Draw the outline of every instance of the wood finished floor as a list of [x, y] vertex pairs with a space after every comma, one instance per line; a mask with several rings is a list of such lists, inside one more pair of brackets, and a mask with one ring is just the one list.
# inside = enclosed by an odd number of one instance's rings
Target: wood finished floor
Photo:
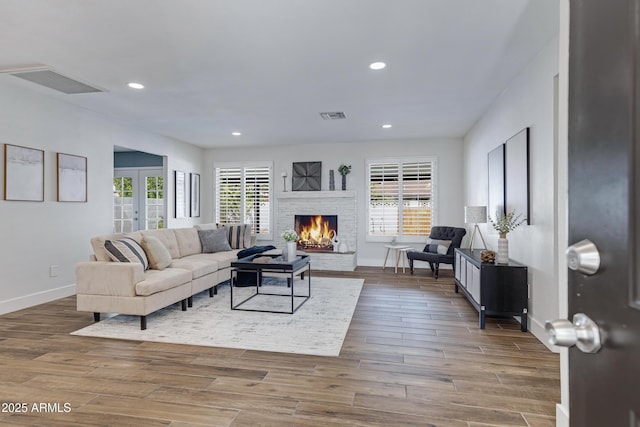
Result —
[[[116, 340], [72, 336], [68, 333], [92, 323], [92, 314], [75, 311], [75, 296], [0, 316], [0, 399], [2, 403], [1, 426], [204, 426], [323, 426], [512, 426], [555, 427], [555, 403], [559, 401], [559, 359], [530, 334], [520, 332], [518, 323], [511, 319], [487, 318], [486, 330], [479, 330], [477, 313], [461, 294], [454, 294], [451, 271], [443, 271], [437, 282], [423, 271], [412, 276], [378, 268], [359, 268], [355, 273], [313, 273], [320, 276], [365, 278], [365, 283], [341, 353], [337, 358]], [[60, 403], [60, 412], [33, 412], [33, 403]], [[28, 413], [7, 413], [10, 403], [28, 403]], [[70, 412], [64, 412], [64, 403], [70, 403]]]

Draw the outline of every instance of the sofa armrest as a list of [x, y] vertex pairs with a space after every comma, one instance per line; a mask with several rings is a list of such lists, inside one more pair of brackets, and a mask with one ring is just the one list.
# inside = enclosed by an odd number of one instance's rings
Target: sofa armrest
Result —
[[142, 264], [138, 263], [127, 263], [96, 261], [80, 262], [76, 267], [76, 288], [78, 294], [95, 295], [120, 296], [136, 296], [136, 284], [145, 280], [144, 272]]

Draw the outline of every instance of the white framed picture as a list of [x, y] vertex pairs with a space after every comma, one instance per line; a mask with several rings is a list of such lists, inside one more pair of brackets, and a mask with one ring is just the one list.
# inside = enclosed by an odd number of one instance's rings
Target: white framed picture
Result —
[[185, 218], [187, 215], [187, 186], [186, 173], [183, 171], [174, 170], [174, 175], [175, 203], [175, 218]]
[[190, 217], [200, 217], [200, 174], [194, 173], [190, 173]]
[[4, 185], [4, 199], [10, 201], [44, 201], [44, 151], [36, 149], [8, 144], [5, 144], [4, 155], [5, 176]]
[[57, 153], [57, 200], [60, 202], [87, 202], [87, 157], [61, 153]]

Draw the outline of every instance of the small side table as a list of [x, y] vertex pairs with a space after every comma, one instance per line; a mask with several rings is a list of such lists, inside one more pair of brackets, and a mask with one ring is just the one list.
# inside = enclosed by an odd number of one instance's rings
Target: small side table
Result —
[[385, 258], [383, 266], [383, 271], [386, 267], [386, 265], [390, 252], [392, 251], [394, 252], [395, 260], [395, 272], [397, 275], [400, 257], [404, 254], [403, 263], [403, 273], [404, 271], [405, 265], [406, 251], [411, 248], [410, 246], [393, 244], [385, 245], [387, 249]]

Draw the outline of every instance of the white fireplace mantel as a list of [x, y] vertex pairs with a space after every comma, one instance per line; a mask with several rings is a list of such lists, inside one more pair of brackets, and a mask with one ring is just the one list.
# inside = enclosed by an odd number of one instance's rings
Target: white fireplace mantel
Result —
[[276, 194], [276, 199], [307, 199], [330, 198], [356, 198], [356, 192], [349, 190], [344, 190], [342, 191], [294, 191], [280, 192]]

